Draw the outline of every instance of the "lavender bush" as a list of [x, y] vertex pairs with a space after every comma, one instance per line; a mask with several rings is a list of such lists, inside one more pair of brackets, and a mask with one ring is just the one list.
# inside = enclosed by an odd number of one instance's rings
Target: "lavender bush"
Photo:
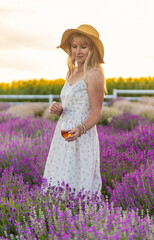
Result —
[[24, 119], [21, 119], [17, 117], [12, 117], [12, 119], [9, 115], [4, 117], [1, 116], [2, 120], [0, 127], [1, 136], [0, 143], [0, 165], [1, 169], [5, 169], [7, 167], [13, 166], [15, 170], [15, 173], [22, 173], [25, 181], [29, 181], [30, 184], [41, 184], [41, 180], [45, 163], [49, 149], [50, 145], [51, 139], [53, 135], [55, 127], [55, 123], [50, 121], [50, 124], [46, 121], [37, 117], [32, 119], [28, 117]]
[[108, 106], [112, 106], [115, 102], [120, 101], [126, 101], [130, 102], [127, 100], [126, 99], [125, 97], [115, 97], [117, 98], [113, 98], [107, 101], [106, 105]]
[[11, 104], [6, 102], [0, 102], [0, 111], [3, 111], [8, 109], [9, 107], [10, 109]]
[[136, 126], [140, 124], [142, 125], [148, 121], [148, 119], [142, 117], [137, 115], [135, 115], [128, 113], [123, 113], [118, 116], [113, 117], [110, 123], [108, 124], [113, 128], [115, 128], [129, 131], [133, 129]]
[[103, 191], [108, 192], [106, 186], [108, 186], [113, 189], [112, 179], [119, 182], [125, 175], [135, 170], [139, 170], [142, 164], [147, 167], [152, 164], [154, 153], [154, 137], [153, 128], [151, 124], [147, 123], [147, 125], [142, 125], [142, 127], [137, 127], [129, 132], [124, 131], [115, 129], [113, 130], [108, 126], [104, 127], [98, 126], [98, 132], [100, 144], [101, 168], [102, 177], [103, 181]]
[[149, 166], [149, 168], [146, 168], [145, 165], [142, 165], [140, 170], [136, 170], [134, 171], [122, 178], [122, 182], [114, 182], [114, 188], [111, 195], [111, 199], [109, 200], [113, 201], [116, 206], [122, 206], [124, 210], [125, 209], [133, 208], [146, 209], [150, 212], [150, 216], [154, 214], [153, 201], [154, 203], [154, 184], [152, 176], [154, 171], [154, 165]]

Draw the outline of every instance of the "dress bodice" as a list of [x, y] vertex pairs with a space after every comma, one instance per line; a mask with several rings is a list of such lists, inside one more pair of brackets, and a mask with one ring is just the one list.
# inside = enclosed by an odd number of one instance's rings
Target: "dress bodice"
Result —
[[87, 86], [83, 78], [81, 80], [72, 85], [71, 86], [67, 80], [61, 92], [61, 97], [63, 109], [63, 113], [66, 114], [72, 114], [77, 115], [88, 116], [90, 113], [90, 103]]

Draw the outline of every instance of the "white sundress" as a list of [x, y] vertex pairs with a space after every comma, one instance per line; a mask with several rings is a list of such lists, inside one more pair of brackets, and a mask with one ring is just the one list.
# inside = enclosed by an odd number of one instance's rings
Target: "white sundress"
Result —
[[[99, 143], [97, 131], [96, 126], [93, 127], [86, 132], [86, 134], [82, 134], [77, 140], [70, 142], [66, 142], [61, 135], [61, 126], [62, 122], [71, 122], [74, 128], [75, 127], [86, 120], [90, 114], [91, 109], [90, 106], [90, 101], [88, 93], [87, 87], [84, 78], [72, 85], [71, 86], [67, 80], [63, 87], [60, 95], [63, 107], [63, 111], [58, 121], [51, 144], [47, 159], [43, 177], [47, 179], [48, 183], [52, 186], [58, 186], [58, 180], [60, 184], [64, 181], [66, 185], [68, 183], [71, 188], [75, 188], [77, 194], [82, 188], [84, 188], [83, 192], [89, 191], [94, 194], [96, 191], [100, 194], [102, 184], [100, 170], [100, 158]], [[66, 144], [68, 144], [68, 151], [66, 151]]]

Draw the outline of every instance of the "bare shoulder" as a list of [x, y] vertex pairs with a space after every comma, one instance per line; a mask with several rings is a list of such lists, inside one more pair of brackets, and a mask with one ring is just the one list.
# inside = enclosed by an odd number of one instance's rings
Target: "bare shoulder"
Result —
[[96, 68], [92, 68], [94, 69], [90, 69], [87, 73], [85, 81], [87, 85], [88, 87], [88, 85], [103, 84], [104, 80], [104, 78], [103, 74], [100, 69]]

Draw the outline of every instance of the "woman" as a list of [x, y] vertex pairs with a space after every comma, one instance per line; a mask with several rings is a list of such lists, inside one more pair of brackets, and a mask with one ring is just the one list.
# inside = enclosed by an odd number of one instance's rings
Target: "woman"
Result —
[[[50, 107], [50, 112], [59, 116], [59, 118], [52, 141], [47, 160], [44, 173], [44, 178], [46, 178], [51, 185], [57, 185], [63, 181], [78, 192], [83, 188], [83, 191], [89, 191], [93, 193], [97, 192], [100, 193], [102, 184], [100, 172], [100, 160], [99, 143], [96, 126], [101, 117], [104, 94], [107, 92], [105, 79], [101, 63], [104, 63], [104, 46], [99, 38], [99, 34], [95, 28], [90, 25], [81, 25], [76, 29], [69, 29], [64, 32], [62, 37], [60, 46], [68, 55], [68, 59], [67, 63], [68, 67], [68, 71], [65, 84], [61, 92], [61, 97], [62, 103], [60, 104], [53, 102]], [[64, 139], [61, 135], [61, 126], [62, 122], [72, 122], [73, 128], [69, 130], [69, 135]]]

